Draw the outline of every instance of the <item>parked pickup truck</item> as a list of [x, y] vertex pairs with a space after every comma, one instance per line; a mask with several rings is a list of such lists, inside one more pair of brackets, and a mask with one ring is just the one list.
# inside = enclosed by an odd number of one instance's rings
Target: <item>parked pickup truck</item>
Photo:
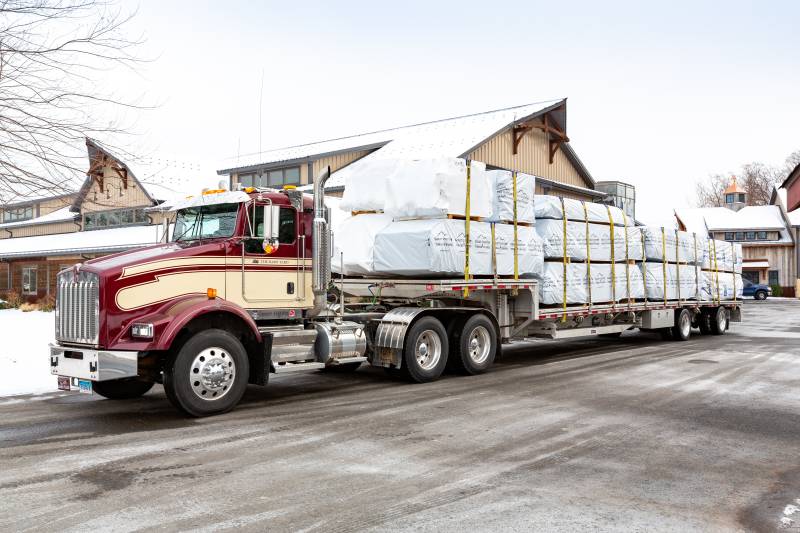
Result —
[[772, 291], [771, 287], [765, 284], [759, 284], [753, 283], [747, 279], [743, 279], [743, 296], [750, 296], [757, 300], [766, 300], [768, 296], [772, 296]]

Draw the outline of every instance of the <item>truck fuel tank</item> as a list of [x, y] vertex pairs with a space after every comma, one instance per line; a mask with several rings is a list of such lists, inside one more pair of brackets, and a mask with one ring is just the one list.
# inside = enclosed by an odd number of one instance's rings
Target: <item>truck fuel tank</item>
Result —
[[344, 321], [339, 323], [333, 322], [320, 322], [315, 324], [317, 335], [315, 343], [315, 350], [319, 362], [327, 363], [332, 359], [340, 359], [356, 357], [362, 357], [366, 354], [367, 342], [363, 324]]

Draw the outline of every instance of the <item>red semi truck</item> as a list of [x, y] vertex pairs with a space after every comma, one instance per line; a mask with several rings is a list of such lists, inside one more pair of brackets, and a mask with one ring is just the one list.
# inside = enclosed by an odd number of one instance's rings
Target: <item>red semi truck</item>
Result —
[[355, 369], [364, 362], [403, 374], [414, 382], [429, 382], [438, 379], [448, 363], [471, 375], [489, 370], [505, 341], [535, 337], [556, 339], [592, 335], [617, 335], [628, 329], [657, 330], [670, 339], [687, 340], [694, 326], [704, 333], [723, 334], [731, 321], [741, 321], [741, 301], [700, 302], [693, 300], [662, 302], [630, 302], [549, 309], [539, 307], [537, 282], [532, 279], [472, 279], [340, 278], [332, 282], [330, 217], [322, 197], [328, 171], [316, 179], [311, 197], [295, 189], [247, 189], [240, 191], [210, 191], [176, 206], [173, 235], [169, 242], [85, 262], [58, 273], [55, 341], [50, 350], [51, 370], [62, 388], [78, 387], [114, 399], [135, 398], [147, 392], [156, 383], [162, 383], [169, 401], [188, 415], [205, 416], [229, 411], [239, 402], [248, 384], [266, 386], [270, 373], [323, 369]]

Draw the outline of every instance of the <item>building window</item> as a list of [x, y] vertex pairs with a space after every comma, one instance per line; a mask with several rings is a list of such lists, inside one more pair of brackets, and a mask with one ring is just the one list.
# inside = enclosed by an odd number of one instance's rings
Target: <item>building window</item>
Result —
[[774, 286], [779, 284], [779, 272], [776, 270], [769, 270], [768, 273], [768, 283], [770, 286]]
[[730, 204], [734, 203], [734, 199], [735, 195], [731, 193], [725, 195], [725, 202], [729, 204]]
[[3, 214], [3, 222], [11, 222], [27, 220], [33, 218], [33, 206], [26, 206], [24, 207], [10, 208], [5, 210]]
[[22, 292], [26, 295], [35, 295], [38, 293], [37, 274], [37, 266], [28, 266], [22, 268]]
[[87, 213], [84, 216], [84, 230], [102, 229], [112, 227], [147, 224], [149, 221], [147, 216], [143, 209], [122, 209], [124, 210], [107, 211]]
[[745, 194], [743, 193], [739, 193], [738, 196], [738, 202], [743, 203], [745, 203]]
[[250, 187], [254, 186], [254, 174], [245, 174], [243, 175], [239, 175], [238, 180], [239, 178], [239, 183], [243, 188]]
[[744, 233], [742, 232], [736, 232], [735, 235], [735, 240], [744, 240]]
[[733, 241], [734, 239], [734, 232], [725, 232], [724, 236], [724, 240], [729, 241]]
[[748, 231], [747, 233], [746, 231], [746, 239], [749, 241], [755, 240], [756, 238], [756, 232], [752, 231]]
[[766, 231], [761, 231], [757, 232], [757, 239], [760, 240], [766, 240], [768, 239], [768, 235]]

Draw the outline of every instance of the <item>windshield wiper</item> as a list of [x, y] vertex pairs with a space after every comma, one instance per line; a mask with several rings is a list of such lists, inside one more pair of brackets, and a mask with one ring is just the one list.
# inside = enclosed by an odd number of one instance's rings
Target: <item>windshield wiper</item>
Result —
[[196, 227], [198, 221], [198, 217], [196, 217], [192, 225], [186, 228], [179, 236], [175, 237], [174, 237], [173, 241], [178, 242], [188, 233]]

